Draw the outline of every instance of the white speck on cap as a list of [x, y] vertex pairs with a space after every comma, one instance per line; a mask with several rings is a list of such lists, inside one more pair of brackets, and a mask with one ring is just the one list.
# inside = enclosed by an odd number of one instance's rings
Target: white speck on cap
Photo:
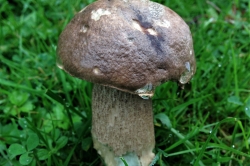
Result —
[[191, 70], [190, 63], [188, 61], [187, 63], [186, 61], [185, 66], [189, 73]]
[[80, 32], [86, 33], [88, 29], [88, 27], [84, 26], [80, 29]]
[[93, 73], [97, 75], [101, 74], [101, 72], [99, 68], [95, 67], [93, 70]]
[[156, 36], [157, 34], [157, 33], [154, 29], [150, 28], [148, 29], [147, 30], [150, 35]]
[[160, 22], [157, 22], [157, 25], [168, 28], [170, 27], [170, 22], [166, 20], [164, 20]]
[[137, 21], [133, 20], [133, 23], [132, 24], [134, 28], [142, 32], [143, 32], [143, 30], [141, 26]]
[[99, 20], [101, 16], [108, 15], [112, 14], [111, 13], [110, 11], [106, 10], [99, 8], [101, 9], [99, 9], [95, 11], [94, 9], [91, 13], [91, 19], [96, 20], [94, 21], [98, 21]]

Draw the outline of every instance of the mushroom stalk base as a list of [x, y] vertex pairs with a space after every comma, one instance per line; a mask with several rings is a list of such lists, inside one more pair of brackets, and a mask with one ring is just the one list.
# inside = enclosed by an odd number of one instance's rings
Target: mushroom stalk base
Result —
[[107, 87], [99, 85], [95, 85], [92, 94], [92, 134], [94, 145], [94, 147], [102, 157], [107, 165], [108, 166], [124, 166], [123, 162], [119, 159], [122, 157], [125, 159], [129, 166], [148, 166], [154, 157], [153, 149], [155, 145], [152, 105], [152, 99], [145, 100], [136, 95], [131, 94]]

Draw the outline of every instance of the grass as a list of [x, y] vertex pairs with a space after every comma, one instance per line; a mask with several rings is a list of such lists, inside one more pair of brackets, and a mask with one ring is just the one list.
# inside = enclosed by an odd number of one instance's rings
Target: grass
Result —
[[[56, 47], [59, 34], [77, 11], [93, 1], [78, 0], [70, 1], [47, 0], [39, 1], [30, 0], [24, 1], [12, 1], [0, 0], [0, 129], [0, 165], [6, 166], [31, 165], [72, 165], [90, 166], [101, 165], [102, 161], [92, 146], [92, 141], [90, 132], [91, 122], [91, 94], [92, 84], [72, 77], [62, 71], [56, 67]], [[218, 166], [217, 165], [241, 166], [250, 165], [250, 71], [250, 3], [246, 0], [218, 1], [214, 0], [206, 1], [195, 0], [181, 1], [157, 0], [161, 3], [175, 10], [189, 25], [193, 35], [197, 66], [197, 71], [191, 82], [182, 90], [176, 83], [168, 82], [158, 87], [153, 99], [154, 105], [154, 117], [156, 141], [154, 164], [162, 166], [189, 165], [201, 166], [206, 165]]]

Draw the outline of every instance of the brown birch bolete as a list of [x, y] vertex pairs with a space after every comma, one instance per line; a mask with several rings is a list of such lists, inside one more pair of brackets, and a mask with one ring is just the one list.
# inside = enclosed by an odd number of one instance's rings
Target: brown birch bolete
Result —
[[176, 81], [182, 84], [189, 82], [196, 69], [193, 47], [192, 37], [188, 25], [172, 10], [162, 5], [146, 0], [99, 0], [82, 9], [79, 13], [77, 13], [61, 34], [59, 38], [57, 51], [59, 66], [71, 75], [94, 83], [92, 99], [92, 134], [94, 147], [103, 158], [108, 166], [124, 165], [118, 157], [123, 157], [130, 166], [148, 166], [154, 157], [153, 149], [155, 144], [152, 105], [151, 97], [153, 96], [155, 87], [167, 81]]

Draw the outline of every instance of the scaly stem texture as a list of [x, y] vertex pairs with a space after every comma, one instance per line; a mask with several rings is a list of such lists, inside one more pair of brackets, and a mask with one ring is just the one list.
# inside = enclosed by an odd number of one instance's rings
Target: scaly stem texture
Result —
[[146, 166], [150, 163], [154, 156], [152, 152], [155, 144], [154, 135], [153, 115], [152, 108], [152, 99], [145, 100], [136, 95], [124, 92], [111, 88], [99, 85], [95, 85], [93, 89], [92, 100], [92, 134], [95, 148], [98, 152], [104, 159], [107, 165], [117, 166], [117, 157], [130, 156], [135, 156], [138, 160], [139, 165]]

